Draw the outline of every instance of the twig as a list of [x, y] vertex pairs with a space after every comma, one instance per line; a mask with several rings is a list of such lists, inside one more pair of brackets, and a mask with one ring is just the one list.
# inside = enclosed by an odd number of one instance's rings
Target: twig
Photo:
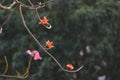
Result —
[[6, 74], [8, 70], [8, 62], [6, 56], [4, 56], [6, 64], [6, 66], [5, 70], [1, 76], [0, 74], [0, 77], [5, 77], [14, 78], [18, 78], [23, 79], [27, 78], [29, 74], [29, 70], [31, 65], [32, 57], [30, 57], [28, 65], [24, 74], [22, 75], [20, 75], [20, 74], [16, 69], [17, 75], [6, 75]]
[[22, 20], [24, 26], [30, 35], [35, 41], [43, 50], [43, 51], [49, 55], [58, 65], [63, 71], [68, 72], [77, 72], [83, 68], [83, 66], [82, 66], [75, 70], [71, 71], [64, 69], [62, 66], [55, 57], [48, 52], [41, 44], [38, 40], [32, 33], [29, 29], [27, 25], [26, 24], [23, 14], [22, 10], [22, 6], [20, 4], [19, 9]]
[[16, 70], [17, 75], [20, 76], [21, 74], [20, 75], [19, 71]]
[[[40, 4], [39, 3], [36, 5], [34, 5], [30, 6], [23, 3], [17, 0], [15, 0], [9, 5], [11, 6], [3, 6], [0, 2], [0, 8], [8, 10], [10, 10], [14, 5], [19, 4], [23, 7], [29, 9], [38, 9], [44, 7], [45, 5], [46, 4], [54, 0], [50, 0], [44, 3]], [[30, 0], [27, 1], [32, 2]]]
[[32, 7], [33, 6], [34, 6], [32, 2], [30, 1], [32, 0], [28, 0], [28, 1]]
[[[52, 54], [48, 52], [46, 48], [43, 47], [45, 46], [42, 46], [38, 39], [35, 37], [28, 27], [24, 18], [23, 11], [22, 13], [22, 8], [25, 8], [35, 10], [37, 16], [40, 21], [41, 19], [37, 10], [40, 8], [44, 7], [46, 4], [54, 0], [48, 0], [48, 1], [44, 3], [39, 2], [37, 3], [39, 4], [35, 5], [30, 1], [32, 0], [28, 0], [28, 1], [30, 4], [30, 6], [23, 3], [18, 0], [14, 0], [9, 6], [3, 6], [0, 2], [0, 8], [9, 10], [12, 9], [14, 5], [19, 6], [19, 9], [20, 15], [22, 19], [23, 24], [29, 34], [34, 40], [38, 45], [41, 49], [42, 48], [43, 51], [52, 58], [61, 69], [66, 72], [76, 72], [80, 71], [83, 67], [83, 65], [79, 67], [79, 68], [75, 70], [71, 70], [71, 71], [64, 68], [56, 58], [52, 55], [50, 55]], [[28, 77], [29, 75], [29, 71], [31, 66], [32, 56], [29, 60], [28, 65], [23, 75], [22, 75], [16, 70], [17, 75], [6, 75], [6, 74], [8, 70], [8, 66], [9, 68], [8, 63], [6, 56], [4, 58], [6, 63], [6, 67], [2, 75], [0, 75], [0, 77], [4, 77], [15, 78], [19, 78], [24, 79]], [[7, 18], [0, 27], [0, 31], [4, 25], [5, 25], [12, 15], [14, 11], [14, 9], [8, 16]], [[42, 25], [44, 26], [48, 29], [52, 28], [51, 27], [51, 26], [48, 22], [47, 25]]]
[[37, 9], [35, 9], [35, 12], [39, 20], [41, 20], [41, 18], [40, 17]]
[[0, 75], [0, 77], [4, 77], [11, 78], [16, 78], [25, 79], [27, 77], [22, 76], [18, 76], [6, 75]]
[[7, 73], [8, 69], [8, 62], [6, 56], [4, 56], [4, 57], [6, 64], [5, 71], [4, 69], [3, 75]]
[[39, 4], [31, 6], [24, 4], [21, 2], [17, 0], [14, 0], [23, 7], [29, 9], [37, 9], [41, 8], [45, 6], [45, 4]]
[[28, 64], [28, 65], [26, 69], [26, 71], [23, 75], [23, 76], [27, 76], [29, 73], [30, 68], [32, 59], [32, 58], [31, 56]]
[[9, 5], [11, 6], [6, 7], [8, 6], [3, 6], [0, 2], [0, 8], [6, 9], [9, 10], [16, 4], [16, 1], [12, 1], [14, 2]]
[[16, 8], [15, 9], [11, 11], [9, 15], [8, 15], [6, 19], [2, 24], [0, 27], [0, 29], [3, 28], [3, 27], [11, 17], [13, 14]]

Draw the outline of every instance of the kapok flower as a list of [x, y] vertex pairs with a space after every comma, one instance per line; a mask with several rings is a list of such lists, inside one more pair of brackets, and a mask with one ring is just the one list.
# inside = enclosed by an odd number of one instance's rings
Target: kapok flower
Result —
[[27, 50], [26, 53], [32, 56], [33, 58], [34, 56], [33, 60], [42, 60], [42, 57], [41, 57], [39, 52], [36, 50], [32, 50], [34, 51]]
[[43, 18], [43, 19], [40, 20], [39, 23], [40, 24], [44, 25], [49, 23], [47, 22], [49, 21], [46, 17], [45, 15]]
[[53, 42], [48, 40], [47, 42], [46, 40], [46, 47], [49, 48], [49, 49], [54, 47]]
[[73, 70], [74, 68], [72, 64], [67, 64], [66, 66], [68, 70]]

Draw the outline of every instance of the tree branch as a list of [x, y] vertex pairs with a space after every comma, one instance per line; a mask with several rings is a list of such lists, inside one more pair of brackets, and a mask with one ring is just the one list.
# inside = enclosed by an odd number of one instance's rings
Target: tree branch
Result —
[[3, 73], [3, 75], [7, 73], [8, 69], [8, 62], [6, 56], [4, 56], [5, 61], [6, 63], [6, 67]]
[[[48, 3], [54, 0], [48, 0], [48, 1], [44, 3], [39, 2], [37, 3], [39, 4], [35, 5], [30, 1], [32, 0], [28, 0], [28, 1], [30, 5], [27, 5], [23, 3], [18, 0], [14, 0], [9, 6], [3, 6], [0, 2], [0, 8], [7, 10], [9, 10], [13, 8], [14, 5], [15, 7], [15, 5], [19, 7], [19, 11], [22, 21], [23, 25], [26, 29], [29, 34], [34, 40], [43, 51], [52, 58], [61, 69], [66, 72], [76, 72], [80, 71], [83, 67], [83, 65], [78, 68], [75, 70], [71, 70], [71, 71], [64, 68], [60, 63], [52, 54], [48, 52], [46, 48], [42, 45], [41, 44], [39, 41], [33, 34], [28, 27], [24, 18], [24, 16], [22, 10], [23, 8], [32, 9], [30, 10], [35, 10], [35, 12], [39, 20], [41, 20], [40, 15], [39, 17], [38, 9], [43, 7]], [[17, 75], [6, 75], [6, 74], [8, 70], [8, 62], [6, 56], [4, 58], [6, 63], [6, 67], [2, 75], [0, 75], [0, 77], [6, 77], [19, 78], [24, 79], [28, 77], [29, 75], [30, 65], [31, 67], [32, 56], [30, 59], [28, 63], [28, 65], [23, 75], [22, 75], [17, 71], [16, 70]], [[8, 17], [7, 18], [0, 27], [1, 32], [2, 30], [2, 28], [7, 22], [11, 17], [15, 9], [8, 15]], [[51, 29], [51, 25], [48, 23], [46, 25], [42, 25], [46, 28], [49, 29]]]
[[11, 6], [6, 7], [8, 6], [3, 6], [0, 2], [0, 8], [10, 10], [16, 3], [16, 1], [12, 1], [14, 2], [9, 5]]
[[41, 44], [38, 40], [32, 33], [29, 29], [27, 25], [26, 26], [26, 22], [24, 18], [22, 10], [22, 6], [20, 4], [19, 9], [22, 20], [24, 26], [30, 35], [35, 41], [39, 46], [40, 47], [41, 47], [43, 51], [49, 55], [58, 65], [63, 71], [68, 72], [77, 72], [83, 68], [83, 66], [82, 66], [75, 70], [71, 71], [64, 69], [62, 66], [55, 57], [48, 52]]
[[4, 27], [4, 26], [11, 17], [15, 11], [16, 7], [15, 9], [11, 11], [9, 15], [8, 15], [6, 19], [2, 24], [0, 27], [0, 29]]
[[24, 79], [28, 77], [29, 75], [30, 66], [31, 66], [32, 57], [30, 57], [28, 64], [28, 65], [24, 74], [23, 75], [19, 75], [21, 74], [17, 71], [16, 70], [17, 74], [18, 75], [6, 75], [6, 74], [8, 70], [8, 62], [6, 56], [4, 56], [5, 61], [6, 63], [6, 67], [2, 75], [0, 75], [0, 77], [4, 77], [13, 78], [17, 78]]

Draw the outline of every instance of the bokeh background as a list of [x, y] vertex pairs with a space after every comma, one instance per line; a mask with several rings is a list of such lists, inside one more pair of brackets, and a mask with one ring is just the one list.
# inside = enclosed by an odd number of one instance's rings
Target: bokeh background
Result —
[[[16, 74], [15, 70], [17, 70], [22, 73], [24, 73], [26, 66], [27, 68], [28, 61], [30, 56], [25, 53], [27, 49], [31, 49], [32, 50], [36, 49], [40, 51], [41, 56], [43, 57], [43, 61], [32, 61], [32, 63], [29, 77], [25, 80], [99, 80], [98, 77], [103, 76], [107, 77], [106, 78], [105, 80], [120, 80], [120, 0], [53, 0], [55, 1], [49, 3], [43, 8], [39, 9], [39, 13], [41, 18], [46, 15], [49, 20], [49, 24], [50, 22], [53, 28], [49, 30], [38, 24], [38, 19], [33, 10], [23, 9], [23, 11], [25, 18], [26, 22], [30, 29], [40, 42], [41, 42], [43, 46], [47, 40], [50, 40], [54, 42], [54, 48], [49, 50], [49, 51], [61, 64], [64, 68], [66, 68], [66, 64], [70, 63], [74, 65], [74, 66], [76, 70], [79, 66], [84, 65], [83, 69], [80, 71], [76, 73], [69, 73], [62, 71], [58, 65], [41, 49], [27, 32], [22, 23], [18, 8], [14, 11], [13, 15], [11, 18], [3, 28], [3, 32], [0, 36], [0, 74], [3, 74], [2, 73], [5, 68], [5, 62], [3, 56], [6, 56], [8, 60], [9, 65], [9, 69], [7, 73], [8, 74], [14, 75]], [[3, 25], [2, 24], [12, 10], [6, 10], [0, 9], [0, 25]], [[6, 5], [10, 4], [13, 0], [0, 0], [0, 3]], [[2, 78], [1, 76], [0, 80], [18, 80], [20, 79], [12, 78]], [[41, 2], [45, 2], [46, 0], [30, 0], [36, 5], [38, 1]], [[27, 0], [21, 0], [23, 3], [28, 4]]]

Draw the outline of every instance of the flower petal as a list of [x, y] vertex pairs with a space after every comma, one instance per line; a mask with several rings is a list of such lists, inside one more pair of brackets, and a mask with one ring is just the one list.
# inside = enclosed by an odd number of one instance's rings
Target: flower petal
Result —
[[29, 49], [25, 52], [30, 55], [33, 53], [29, 50]]
[[48, 40], [46, 43], [46, 47], [51, 48], [53, 48], [54, 47], [53, 42]]
[[42, 18], [39, 22], [39, 24], [45, 25], [48, 24], [48, 20], [46, 16], [44, 16], [43, 19]]
[[72, 64], [67, 64], [66, 66], [68, 70], [73, 70], [74, 68]]
[[42, 58], [39, 54], [35, 54], [34, 58], [32, 59], [35, 60], [42, 60]]
[[32, 53], [34, 53], [34, 58], [32, 59], [37, 60], [42, 60], [42, 57], [41, 57], [39, 52], [37, 50], [33, 50]]

